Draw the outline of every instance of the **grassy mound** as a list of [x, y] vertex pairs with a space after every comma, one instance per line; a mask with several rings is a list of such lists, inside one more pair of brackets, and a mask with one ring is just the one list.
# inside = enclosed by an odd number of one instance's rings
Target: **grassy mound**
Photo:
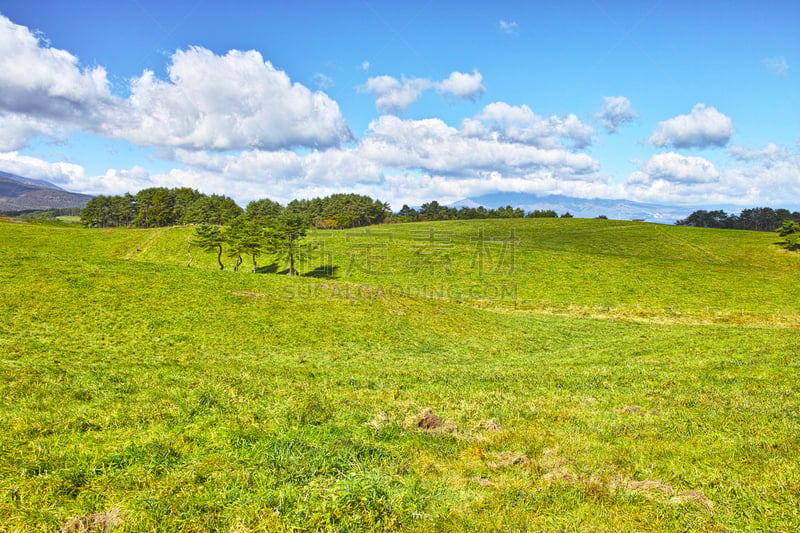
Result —
[[[775, 247], [771, 235], [614, 222], [558, 219], [460, 222], [391, 226], [349, 232], [329, 232], [314, 236], [331, 255], [311, 259], [306, 277], [215, 270], [215, 258], [193, 250], [192, 267], [186, 269], [188, 227], [153, 230], [87, 230], [72, 226], [0, 223], [0, 313], [0, 414], [4, 429], [0, 445], [0, 522], [10, 530], [114, 528], [125, 531], [160, 530], [564, 530], [798, 530], [800, 423], [798, 393], [799, 258]], [[480, 228], [486, 237], [518, 236], [512, 270], [499, 260], [502, 241], [485, 241], [483, 272], [474, 263]], [[366, 269], [365, 243], [380, 240]]]

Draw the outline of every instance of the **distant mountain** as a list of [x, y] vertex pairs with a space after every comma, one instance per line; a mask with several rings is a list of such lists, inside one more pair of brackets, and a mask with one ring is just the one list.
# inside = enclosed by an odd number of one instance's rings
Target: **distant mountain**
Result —
[[9, 179], [25, 184], [40, 187], [58, 190], [68, 192], [61, 188], [49, 182], [42, 180], [28, 178], [5, 172], [0, 171], [0, 178], [5, 178]]
[[458, 208], [483, 206], [487, 208], [503, 207], [510, 205], [515, 208], [521, 208], [527, 212], [535, 210], [553, 210], [560, 215], [567, 212], [578, 218], [594, 218], [603, 214], [611, 219], [629, 220], [639, 219], [651, 222], [670, 224], [691, 214], [696, 209], [687, 207], [642, 203], [621, 199], [585, 199], [559, 195], [539, 196], [527, 193], [506, 193], [498, 192], [462, 200], [450, 205]]
[[15, 212], [53, 209], [71, 207], [84, 207], [93, 196], [69, 192], [45, 181], [26, 178], [0, 171], [0, 212]]
[[471, 199], [467, 198], [453, 203], [448, 205], [448, 207], [453, 207], [457, 209], [464, 208], [470, 208], [487, 207]]

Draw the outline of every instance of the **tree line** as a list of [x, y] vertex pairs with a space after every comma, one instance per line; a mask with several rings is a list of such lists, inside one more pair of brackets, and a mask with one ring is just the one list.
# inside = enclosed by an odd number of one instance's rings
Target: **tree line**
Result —
[[354, 194], [335, 194], [327, 197], [308, 200], [294, 200], [285, 206], [268, 199], [257, 200], [249, 203], [245, 211], [229, 197], [215, 194], [207, 195], [189, 188], [168, 188], [158, 187], [141, 190], [134, 195], [98, 196], [91, 199], [81, 212], [81, 222], [88, 227], [124, 227], [147, 228], [193, 224], [226, 225], [243, 215], [253, 220], [282, 215], [299, 215], [306, 218], [310, 226], [322, 229], [344, 229], [381, 223], [387, 221], [391, 215], [389, 205], [365, 196]]
[[[134, 195], [99, 196], [92, 198], [81, 212], [81, 222], [88, 227], [124, 227], [147, 228], [177, 225], [200, 224], [227, 225], [243, 214], [252, 220], [283, 215], [298, 215], [306, 218], [309, 226], [318, 229], [347, 229], [383, 223], [504, 218], [541, 217], [559, 217], [554, 210], [536, 210], [526, 213], [523, 209], [510, 206], [494, 208], [478, 207], [447, 207], [434, 200], [423, 204], [419, 209], [404, 205], [397, 213], [393, 213], [388, 203], [359, 194], [335, 194], [322, 198], [293, 200], [285, 206], [269, 199], [251, 201], [244, 210], [227, 196], [204, 194], [189, 188], [169, 188], [157, 187], [142, 190]], [[572, 217], [568, 212], [560, 217]]]
[[800, 250], [800, 212], [791, 212], [786, 209], [773, 209], [769, 207], [744, 209], [739, 215], [732, 214], [728, 215], [722, 210], [715, 210], [711, 211], [699, 210], [694, 212], [685, 219], [679, 220], [675, 223], [679, 225], [710, 228], [751, 230], [758, 231], [775, 231], [782, 239], [779, 244], [789, 250], [795, 251]]
[[[560, 216], [553, 210], [534, 210], [526, 214], [523, 209], [510, 206], [494, 208], [487, 208], [482, 206], [472, 207], [463, 206], [459, 208], [440, 205], [436, 200], [421, 205], [419, 209], [411, 208], [407, 205], [403, 205], [401, 209], [391, 217], [391, 222], [408, 222], [454, 220], [486, 219], [503, 218], [556, 218]], [[571, 214], [567, 212], [561, 215], [562, 218], [572, 218]]]
[[201, 223], [214, 224], [226, 224], [243, 214], [243, 210], [229, 197], [215, 194], [206, 195], [190, 188], [169, 188], [159, 187], [144, 189], [133, 195], [129, 193], [113, 196], [98, 196], [91, 199], [81, 212], [81, 221], [85, 226], [98, 228], [122, 227], [148, 228]]
[[775, 209], [768, 207], [757, 207], [759, 208], [744, 209], [738, 214], [727, 214], [722, 210], [697, 210], [686, 218], [677, 221], [676, 225], [710, 228], [751, 230], [756, 231], [774, 231], [786, 221], [800, 222], [800, 212], [791, 212], [786, 209]]
[[82, 207], [68, 207], [66, 208], [56, 208], [44, 210], [40, 209], [30, 210], [4, 211], [0, 212], [0, 215], [14, 217], [29, 220], [54, 220], [61, 216], [80, 216], [82, 211]]

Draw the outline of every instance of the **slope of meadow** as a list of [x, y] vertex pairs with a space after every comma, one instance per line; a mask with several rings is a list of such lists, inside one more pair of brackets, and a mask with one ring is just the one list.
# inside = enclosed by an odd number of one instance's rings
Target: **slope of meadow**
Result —
[[[330, 232], [313, 236], [331, 255], [311, 260], [332, 269], [296, 279], [269, 273], [216, 271], [213, 256], [195, 251], [191, 269], [185, 267], [187, 227], [155, 230], [87, 230], [70, 226], [0, 223], [0, 422], [0, 530], [80, 530], [82, 523], [124, 531], [443, 530], [740, 530], [795, 530], [800, 529], [798, 335], [800, 258], [777, 249], [772, 235], [615, 222], [560, 219], [439, 223], [370, 228], [391, 236], [356, 232]], [[499, 240], [486, 245], [483, 272], [472, 264], [480, 227], [486, 236], [518, 235], [513, 272], [500, 259]], [[435, 246], [412, 232], [434, 229]], [[388, 246], [363, 246], [385, 238]]]

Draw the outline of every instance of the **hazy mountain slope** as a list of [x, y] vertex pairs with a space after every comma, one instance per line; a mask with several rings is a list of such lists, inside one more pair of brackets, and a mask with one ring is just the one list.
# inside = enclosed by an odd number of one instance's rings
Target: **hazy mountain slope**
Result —
[[526, 211], [541, 210], [554, 210], [560, 215], [567, 212], [578, 218], [594, 218], [603, 214], [609, 218], [623, 220], [641, 219], [651, 222], [665, 223], [670, 224], [691, 214], [696, 209], [689, 207], [643, 203], [620, 199], [585, 199], [559, 195], [538, 196], [526, 193], [505, 193], [499, 192], [466, 199], [455, 203], [459, 206], [464, 205], [470, 206], [482, 205], [488, 208], [493, 208], [509, 205], [521, 208]]
[[0, 212], [9, 212], [33, 210], [42, 210], [71, 207], [83, 207], [91, 199], [90, 195], [81, 194], [65, 191], [51, 184], [38, 180], [30, 180], [0, 171]]

